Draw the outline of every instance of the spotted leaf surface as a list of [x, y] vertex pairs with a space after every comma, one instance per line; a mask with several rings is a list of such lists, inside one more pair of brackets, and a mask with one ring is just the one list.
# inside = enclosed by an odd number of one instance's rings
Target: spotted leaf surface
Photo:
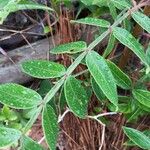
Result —
[[22, 86], [17, 84], [9, 83], [4, 84], [0, 85], [0, 102], [4, 104], [9, 106], [10, 107], [18, 109], [28, 109], [33, 108], [40, 104], [42, 99], [40, 95], [36, 92], [35, 91]]
[[69, 107], [75, 115], [76, 115], [81, 118], [85, 118], [85, 117], [87, 114], [88, 101], [88, 97], [86, 92], [82, 85], [81, 86], [80, 80], [79, 82], [76, 78], [72, 77], [69, 77], [65, 83], [64, 88], [65, 95], [67, 102], [67, 103]]
[[59, 127], [57, 121], [57, 117], [52, 107], [48, 105], [44, 108], [44, 110], [42, 116], [42, 125], [44, 130], [44, 134], [46, 138], [46, 141], [49, 146], [50, 150], [56, 150], [57, 136], [58, 138]]
[[4, 127], [0, 127], [0, 148], [5, 148], [12, 145], [13, 144], [18, 141], [18, 140], [21, 136], [21, 132], [15, 129], [8, 128]]
[[143, 133], [135, 129], [127, 127], [123, 127], [124, 134], [125, 133], [128, 137], [129, 139], [133, 141], [136, 145], [143, 149], [150, 149], [150, 138], [148, 137]]
[[103, 92], [110, 101], [111, 101], [116, 107], [118, 103], [117, 90], [115, 80], [105, 60], [105, 59], [96, 52], [95, 51], [91, 51], [86, 57], [86, 63], [89, 70], [94, 79]]
[[150, 33], [150, 18], [142, 13], [138, 11], [135, 12], [131, 14], [133, 19], [143, 28], [149, 33]]
[[123, 88], [124, 89], [130, 89], [131, 88], [131, 84], [132, 84], [131, 80], [125, 73], [121, 71], [121, 69], [116, 66], [113, 62], [109, 61], [107, 61], [107, 63], [115, 79], [117, 85]]
[[133, 95], [135, 99], [139, 101], [139, 103], [140, 103], [145, 106], [150, 108], [150, 92], [145, 90], [137, 89], [138, 90], [133, 90]]
[[131, 5], [128, 0], [122, 0], [120, 3], [120, 0], [111, 0], [111, 1], [115, 6], [115, 7], [119, 9], [130, 8], [131, 6]]
[[65, 44], [60, 44], [62, 45], [57, 46], [50, 51], [51, 53], [56, 54], [68, 53], [72, 54], [73, 53], [77, 53], [83, 51], [87, 46], [86, 42], [82, 41], [76, 41], [78, 42], [73, 42]]
[[70, 21], [73, 23], [78, 23], [91, 25], [96, 26], [105, 27], [109, 27], [110, 25], [111, 24], [107, 21], [103, 19], [94, 18], [90, 17], [86, 17], [86, 18], [75, 20]]
[[53, 62], [52, 62], [45, 60], [28, 60], [30, 61], [23, 62], [21, 66], [22, 67], [22, 71], [27, 74], [33, 77], [38, 78], [45, 79], [49, 78], [53, 78], [60, 77], [64, 75], [66, 70], [65, 71], [65, 67], [63, 65]]
[[130, 33], [126, 30], [119, 27], [115, 27], [113, 30], [113, 35], [123, 44], [132, 50], [141, 60], [144, 64], [148, 65], [148, 64], [146, 57], [146, 53], [145, 55], [144, 50], [142, 46]]
[[44, 148], [35, 141], [34, 141], [30, 138], [26, 136], [24, 136], [23, 139], [22, 146], [22, 150], [44, 150]]

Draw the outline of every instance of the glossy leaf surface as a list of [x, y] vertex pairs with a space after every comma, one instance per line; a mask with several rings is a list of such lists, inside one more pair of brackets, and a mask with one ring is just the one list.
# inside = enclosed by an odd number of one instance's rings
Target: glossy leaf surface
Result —
[[56, 150], [57, 136], [58, 138], [59, 127], [57, 121], [57, 117], [52, 107], [48, 105], [44, 108], [44, 110], [42, 116], [42, 125], [44, 130], [44, 134], [46, 138], [46, 141], [49, 146], [50, 149], [52, 150]]
[[65, 83], [64, 88], [65, 95], [67, 102], [67, 103], [69, 107], [75, 115], [76, 115], [81, 118], [84, 118], [87, 114], [88, 101], [88, 97], [86, 92], [82, 85], [81, 86], [80, 80], [79, 82], [76, 78], [72, 77], [69, 77]]
[[78, 42], [73, 42], [65, 44], [60, 44], [62, 45], [57, 46], [50, 51], [50, 53], [57, 54], [70, 53], [70, 54], [75, 53], [77, 53], [83, 51], [87, 46], [86, 42], [82, 41], [76, 41]]
[[21, 68], [22, 66], [22, 71], [27, 74], [33, 77], [38, 78], [45, 79], [50, 78], [54, 78], [63, 76], [65, 74], [65, 70], [66, 71], [64, 66], [60, 64], [53, 62], [52, 62], [45, 60], [28, 60], [30, 61], [26, 61], [22, 63]]
[[42, 99], [40, 95], [35, 91], [31, 89], [27, 88], [17, 84], [9, 83], [4, 84], [0, 85], [0, 102], [4, 104], [9, 106], [10, 107], [18, 109], [28, 109], [33, 108], [40, 104]]
[[108, 99], [109, 99], [116, 107], [118, 103], [117, 92], [115, 80], [109, 68], [105, 59], [96, 52], [95, 51], [91, 51], [90, 54], [89, 52], [86, 58], [86, 63], [91, 74], [95, 80], [96, 82], [99, 86]]

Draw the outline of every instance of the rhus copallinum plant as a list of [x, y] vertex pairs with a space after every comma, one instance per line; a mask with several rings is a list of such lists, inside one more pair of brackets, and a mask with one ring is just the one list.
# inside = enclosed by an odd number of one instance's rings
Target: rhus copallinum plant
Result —
[[[148, 114], [150, 111], [150, 93], [147, 88], [147, 87], [142, 84], [145, 80], [150, 80], [150, 46], [145, 50], [143, 46], [138, 41], [123, 24], [129, 16], [147, 32], [150, 33], [150, 18], [144, 14], [142, 8], [143, 7], [148, 5], [148, 1], [142, 1], [136, 5], [135, 5], [127, 0], [93, 0], [81, 0], [81, 3], [88, 7], [89, 6], [96, 5], [99, 7], [103, 6], [108, 7], [115, 23], [112, 24], [106, 20], [100, 18], [88, 17], [70, 21], [74, 24], [85, 24], [104, 28], [104, 32], [97, 37], [88, 45], [83, 41], [79, 41], [58, 45], [49, 52], [55, 54], [67, 54], [73, 56], [73, 55], [77, 56], [71, 65], [67, 68], [60, 64], [55, 62], [44, 60], [30, 60], [26, 61], [21, 64], [21, 71], [34, 78], [45, 79], [53, 79], [54, 83], [51, 88], [44, 96], [33, 90], [14, 83], [8, 83], [0, 85], [0, 102], [8, 107], [19, 110], [32, 110], [30, 119], [24, 128], [19, 129], [10, 128], [3, 126], [0, 127], [0, 148], [8, 147], [16, 144], [21, 149], [41, 150], [45, 149], [26, 135], [28, 131], [32, 126], [40, 114], [42, 114], [42, 125], [45, 139], [50, 149], [55, 150], [56, 148], [57, 139], [59, 132], [59, 124], [68, 112], [72, 113], [76, 116], [82, 119], [87, 119], [87, 118], [95, 120], [102, 126], [101, 144], [98, 149], [102, 149], [105, 138], [105, 132], [106, 124], [100, 119], [103, 117], [120, 113], [124, 114], [129, 122], [137, 117], [141, 115]], [[117, 40], [125, 46], [127, 47], [138, 57], [142, 64], [141, 72], [141, 76], [139, 80], [133, 82], [128, 75], [121, 70], [113, 59], [109, 60], [107, 56], [111, 53]], [[123, 125], [123, 130], [129, 139], [130, 140], [125, 143], [133, 146], [137, 146], [143, 149], [150, 149], [150, 145], [149, 130], [143, 131], [144, 132]], [[89, 97], [88, 97], [86, 85], [83, 80], [78, 79], [78, 75], [88, 74], [88, 80], [91, 89], [101, 103], [107, 106], [109, 112], [92, 115], [88, 114]], [[52, 104], [53, 98], [55, 95], [60, 93], [60, 88], [64, 93], [67, 105], [66, 111], [62, 114], [55, 109]], [[100, 55], [95, 48], [105, 37], [109, 37], [108, 44], [105, 51]], [[73, 74], [73, 72], [80, 63], [86, 65], [87, 69], [77, 73], [78, 74]], [[117, 90], [117, 86], [122, 89], [130, 91], [129, 96], [120, 96]], [[18, 7], [13, 8], [13, 11], [24, 8], [24, 4]], [[62, 102], [58, 102], [58, 108], [60, 108], [59, 104]], [[0, 3], [4, 3], [4, 1], [0, 1]], [[119, 16], [116, 12], [120, 12]], [[50, 7], [49, 10], [53, 10]]]

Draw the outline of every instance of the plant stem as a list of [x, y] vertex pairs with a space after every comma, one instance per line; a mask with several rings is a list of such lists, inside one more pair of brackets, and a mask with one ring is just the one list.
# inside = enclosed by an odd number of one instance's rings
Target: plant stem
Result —
[[[78, 56], [75, 60], [69, 67], [67, 70], [65, 75], [59, 80], [57, 82], [52, 88], [46, 95], [44, 98], [42, 105], [41, 103], [41, 108], [40, 113], [42, 109], [48, 102], [49, 102], [58, 91], [62, 85], [63, 85], [66, 80], [72, 73], [76, 67], [80, 64], [82, 60], [90, 51], [94, 49], [97, 44], [98, 44], [111, 33], [113, 28], [119, 25], [124, 19], [128, 17], [131, 13], [132, 12], [138, 9], [144, 5], [140, 4], [141, 5], [138, 5], [125, 12], [124, 14], [122, 13], [119, 15], [118, 16], [116, 20], [113, 25], [112, 25], [96, 39], [85, 49], [84, 48], [84, 52]], [[37, 118], [39, 113], [38, 111], [35, 116], [31, 117], [31, 118], [24, 131], [24, 133], [28, 130], [30, 126], [31, 127]], [[92, 117], [92, 118], [97, 120], [101, 125], [105, 126], [106, 125], [101, 122], [101, 121], [97, 119]]]
[[67, 108], [65, 112], [61, 115], [60, 115], [58, 119], [58, 123], [60, 123], [64, 118], [68, 112], [71, 112], [69, 108]]
[[82, 60], [87, 54], [88, 53], [95, 48], [96, 45], [100, 43], [103, 39], [107, 37], [112, 30], [112, 28], [113, 28], [119, 25], [130, 13], [130, 11], [127, 11], [126, 13], [116, 20], [112, 26], [109, 27], [111, 28], [109, 28], [96, 39], [85, 49], [84, 49], [85, 51], [75, 59], [75, 60], [69, 67], [66, 72], [66, 73], [54, 86], [47, 94], [44, 99], [44, 102], [45, 104], [51, 100], [52, 98], [63, 84], [67, 78], [67, 77], [71, 75], [75, 68], [80, 64]]
[[99, 148], [99, 150], [101, 150], [105, 140], [105, 131], [106, 125], [102, 122], [100, 122], [102, 121], [97, 118], [104, 116], [118, 114], [115, 112], [108, 112], [106, 113], [99, 114], [95, 116], [88, 116], [88, 118], [95, 120], [100, 123], [101, 126], [102, 124], [102, 133], [101, 140], [101, 144]]

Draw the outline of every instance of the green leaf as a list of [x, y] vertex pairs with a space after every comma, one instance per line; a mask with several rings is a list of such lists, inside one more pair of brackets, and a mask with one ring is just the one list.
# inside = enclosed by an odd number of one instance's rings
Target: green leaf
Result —
[[86, 57], [86, 63], [89, 70], [94, 79], [108, 99], [109, 99], [116, 107], [118, 103], [117, 90], [115, 80], [109, 68], [105, 59], [96, 52], [95, 51], [91, 51]]
[[67, 105], [66, 98], [65, 97], [64, 88], [62, 88], [60, 92], [58, 105], [61, 111], [65, 109]]
[[23, 133], [27, 133], [25, 132], [29, 131], [29, 128], [30, 130], [32, 126], [37, 119], [39, 115], [40, 114], [43, 107], [41, 104], [40, 106], [35, 109], [33, 113], [29, 113], [31, 114], [30, 119], [25, 126], [23, 130]]
[[72, 20], [71, 23], [78, 23], [91, 25], [95, 26], [104, 27], [109, 27], [110, 25], [111, 24], [107, 21], [103, 19], [94, 18], [90, 17], [86, 17], [86, 18], [76, 20]]
[[80, 52], [84, 50], [85, 50], [85, 49], [87, 46], [86, 42], [82, 41], [76, 41], [78, 42], [73, 42], [65, 44], [60, 44], [62, 45], [57, 46], [51, 50], [50, 49], [50, 53], [57, 54], [70, 53], [71, 54]]
[[8, 126], [7, 127], [19, 130], [23, 129], [22, 128], [22, 124], [20, 123], [13, 122], [9, 122]]
[[45, 95], [49, 92], [53, 85], [52, 85], [51, 81], [47, 79], [48, 80], [45, 80], [41, 81], [40, 86], [38, 92], [44, 99]]
[[88, 97], [86, 92], [84, 88], [82, 86], [80, 82], [81, 81], [79, 81], [75, 78], [71, 76], [66, 80], [64, 87], [65, 96], [67, 101], [67, 103], [69, 107], [75, 115], [76, 115], [81, 118], [85, 118], [87, 114], [88, 101]]
[[8, 4], [9, 0], [5, 0], [4, 2], [4, 0], [0, 0], [0, 11], [2, 9]]
[[91, 82], [92, 88], [96, 96], [99, 100], [105, 100], [106, 98], [106, 97], [101, 89], [94, 79], [95, 78], [91, 77]]
[[81, 2], [88, 6], [92, 5], [93, 4], [93, 0], [81, 0]]
[[22, 63], [21, 68], [22, 66], [22, 71], [27, 74], [33, 77], [38, 78], [45, 79], [49, 78], [53, 78], [60, 77], [64, 75], [66, 70], [65, 69], [63, 65], [53, 62], [52, 62], [45, 60], [28, 60], [30, 61], [26, 61]]
[[108, 44], [103, 54], [103, 57], [107, 57], [112, 51], [115, 45], [116, 40], [114, 36], [113, 35], [112, 33], [109, 38]]
[[143, 113], [150, 112], [150, 107], [148, 107], [142, 104], [138, 101], [136, 101], [136, 105], [141, 109], [142, 112], [143, 110]]
[[21, 136], [21, 132], [15, 129], [8, 128], [2, 127], [0, 127], [0, 148], [5, 148], [12, 145], [13, 144], [18, 141]]
[[15, 11], [19, 10], [30, 9], [38, 9], [43, 10], [54, 11], [52, 8], [45, 6], [41, 4], [36, 3], [32, 1], [25, 0], [21, 0], [17, 5], [16, 8], [17, 6], [17, 10]]
[[4, 105], [1, 111], [1, 112], [5, 117], [7, 119], [11, 116], [12, 110], [6, 105]]
[[[142, 109], [136, 107], [136, 108], [133, 109], [132, 113], [127, 116], [128, 118], [127, 122], [132, 122], [135, 121], [133, 122], [137, 121], [137, 120], [143, 111], [144, 110], [140, 110]], [[132, 104], [133, 106], [133, 103]]]
[[[133, 107], [131, 98], [128, 96], [129, 97], [125, 96], [118, 96], [118, 111], [116, 111], [120, 113], [127, 114], [132, 113], [133, 109], [132, 111], [132, 107]], [[109, 104], [108, 107], [111, 111], [115, 111], [116, 108], [113, 106], [115, 105]]]
[[141, 60], [144, 64], [148, 65], [148, 64], [146, 57], [146, 53], [145, 55], [144, 50], [142, 46], [130, 33], [126, 30], [119, 27], [115, 27], [113, 30], [113, 35], [123, 44], [132, 50]]
[[146, 51], [146, 55], [149, 66], [150, 66], [150, 42]]
[[128, 8], [128, 10], [131, 6], [131, 4], [126, 0], [121, 0], [121, 3], [120, 0], [111, 0], [111, 1], [115, 6], [116, 8], [121, 9]]
[[22, 140], [23, 140], [22, 143], [22, 150], [44, 150], [44, 148], [35, 141], [30, 138], [26, 136], [24, 136]]
[[138, 100], [139, 102], [140, 103], [145, 106], [150, 108], [150, 92], [145, 90], [137, 89], [135, 90], [133, 90], [133, 94], [134, 98]]
[[113, 62], [109, 61], [107, 61], [107, 63], [115, 79], [117, 85], [123, 88], [124, 89], [131, 89], [132, 84], [131, 80], [125, 73], [121, 71], [121, 69], [116, 66]]
[[91, 4], [96, 5], [100, 7], [103, 6], [107, 6], [107, 0], [93, 0], [93, 3]]
[[29, 1], [25, 0], [4, 0], [7, 2], [2, 2], [2, 4], [0, 0], [0, 24], [4, 23], [3, 22], [10, 13], [20, 10], [29, 9], [36, 9], [47, 10], [52, 11], [54, 10], [46, 6], [39, 4]]
[[4, 122], [3, 121], [7, 120], [7, 119], [3, 113], [1, 111], [0, 113], [0, 122]]
[[131, 14], [133, 19], [143, 28], [149, 33], [150, 33], [150, 18], [142, 13], [138, 11], [134, 12]]
[[113, 19], [115, 20], [117, 16], [117, 12], [116, 8], [113, 3], [112, 1], [107, 1], [108, 4], [107, 4], [109, 8], [110, 13]]
[[[136, 145], [133, 141], [129, 140], [125, 142], [124, 145], [131, 146], [135, 146]], [[144, 133], [142, 134], [144, 134], [148, 137], [150, 138], [150, 130], [146, 130], [142, 132]]]
[[52, 107], [48, 105], [46, 105], [43, 112], [42, 117], [42, 125], [44, 130], [44, 134], [46, 138], [46, 141], [49, 146], [50, 149], [52, 150], [56, 150], [57, 136], [58, 138], [59, 127], [57, 121], [57, 117]]
[[7, 106], [5, 104], [2, 109], [2, 113], [5, 117], [7, 120], [12, 121], [19, 119], [18, 118], [16, 113]]
[[2, 7], [0, 10], [0, 24], [4, 23], [3, 22], [9, 14], [9, 13], [14, 11], [15, 9], [16, 11], [16, 6], [18, 2], [14, 0], [8, 0], [10, 1], [6, 0], [5, 4], [4, 2], [1, 3], [1, 7]]
[[123, 130], [124, 132], [129, 138], [130, 139], [138, 146], [143, 149], [150, 149], [150, 137], [149, 139], [146, 135], [139, 131], [128, 127], [123, 127]]
[[41, 101], [42, 99], [40, 95], [35, 91], [22, 86], [17, 84], [11, 83], [8, 83], [0, 85], [0, 102], [4, 104], [9, 106], [10, 107], [18, 109], [28, 109], [33, 108], [39, 105], [42, 101]]
[[103, 6], [107, 6], [107, 0], [81, 0], [81, 2], [88, 6], [94, 5], [98, 5], [99, 7]]
[[31, 109], [27, 109], [23, 110], [22, 114], [23, 118], [28, 119], [32, 118], [30, 117], [34, 115], [35, 115], [36, 111], [37, 111], [37, 107]]

